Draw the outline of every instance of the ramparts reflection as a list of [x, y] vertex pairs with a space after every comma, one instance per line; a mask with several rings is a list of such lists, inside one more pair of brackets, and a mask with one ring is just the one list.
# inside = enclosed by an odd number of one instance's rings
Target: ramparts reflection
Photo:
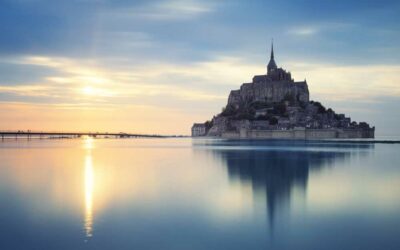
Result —
[[309, 175], [311, 171], [317, 171], [323, 168], [330, 167], [347, 160], [354, 156], [367, 155], [374, 144], [353, 144], [302, 142], [274, 141], [225, 141], [209, 142], [204, 143], [196, 142], [194, 146], [198, 149], [204, 149], [223, 162], [226, 166], [230, 180], [235, 180], [239, 179], [242, 182], [250, 182], [253, 189], [253, 194], [260, 191], [265, 194], [266, 206], [270, 227], [273, 228], [275, 216], [278, 211], [290, 207], [290, 203], [292, 192], [296, 188], [306, 193]]

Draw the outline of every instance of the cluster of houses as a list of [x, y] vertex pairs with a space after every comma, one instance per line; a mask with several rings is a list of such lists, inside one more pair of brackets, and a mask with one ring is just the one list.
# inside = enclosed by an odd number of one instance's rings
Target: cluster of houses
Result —
[[[272, 115], [272, 108], [267, 108], [259, 110], [256, 110], [254, 120], [249, 122], [251, 129], [256, 129], [263, 130], [261, 129], [274, 130], [272, 129], [284, 130], [302, 127], [310, 129], [344, 128], [358, 127], [356, 122], [351, 123], [351, 118], [347, 117], [343, 114], [337, 114], [331, 110], [321, 112], [319, 107], [310, 103], [304, 108], [297, 106], [288, 106], [284, 115]], [[268, 116], [273, 117], [273, 121], [263, 119], [263, 118]]]
[[[256, 110], [252, 119], [242, 120], [236, 120], [229, 117], [218, 116], [213, 118], [212, 122], [220, 127], [224, 127], [223, 131], [238, 131], [242, 128], [245, 127], [252, 130], [288, 130], [296, 128], [315, 129], [329, 129], [333, 128], [350, 129], [369, 128], [368, 124], [363, 122], [359, 123], [350, 120], [352, 119], [342, 114], [337, 114], [331, 109], [326, 110], [318, 103], [309, 102], [306, 107], [296, 106], [286, 106], [286, 112], [281, 115], [275, 115], [272, 108], [265, 108]], [[207, 135], [209, 127], [204, 123], [195, 123], [192, 127], [192, 136], [203, 136]]]

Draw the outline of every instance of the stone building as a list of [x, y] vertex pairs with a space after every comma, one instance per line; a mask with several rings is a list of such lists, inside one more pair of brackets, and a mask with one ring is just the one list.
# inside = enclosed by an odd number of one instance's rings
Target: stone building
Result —
[[191, 130], [193, 138], [194, 137], [201, 136], [205, 136], [207, 131], [206, 130], [206, 125], [203, 123], [194, 123]]

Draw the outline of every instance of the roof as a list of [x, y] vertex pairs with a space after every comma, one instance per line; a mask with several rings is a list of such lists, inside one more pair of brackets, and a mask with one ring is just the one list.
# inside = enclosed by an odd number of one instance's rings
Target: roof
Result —
[[193, 127], [204, 127], [207, 126], [203, 123], [195, 123], [194, 122]]

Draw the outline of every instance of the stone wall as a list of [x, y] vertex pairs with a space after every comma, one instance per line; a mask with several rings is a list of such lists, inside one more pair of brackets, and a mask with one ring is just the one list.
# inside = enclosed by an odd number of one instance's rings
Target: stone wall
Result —
[[374, 138], [374, 134], [375, 130], [374, 128], [372, 129], [356, 129], [358, 130], [350, 129], [340, 130], [338, 133], [338, 138], [346, 139], [347, 138]]
[[254, 139], [295, 139], [312, 140], [323, 139], [356, 138], [374, 138], [374, 129], [345, 129], [347, 130], [339, 129], [311, 129], [297, 128], [299, 129], [283, 130], [240, 130], [240, 133], [234, 132], [222, 133], [222, 138], [231, 138]]

